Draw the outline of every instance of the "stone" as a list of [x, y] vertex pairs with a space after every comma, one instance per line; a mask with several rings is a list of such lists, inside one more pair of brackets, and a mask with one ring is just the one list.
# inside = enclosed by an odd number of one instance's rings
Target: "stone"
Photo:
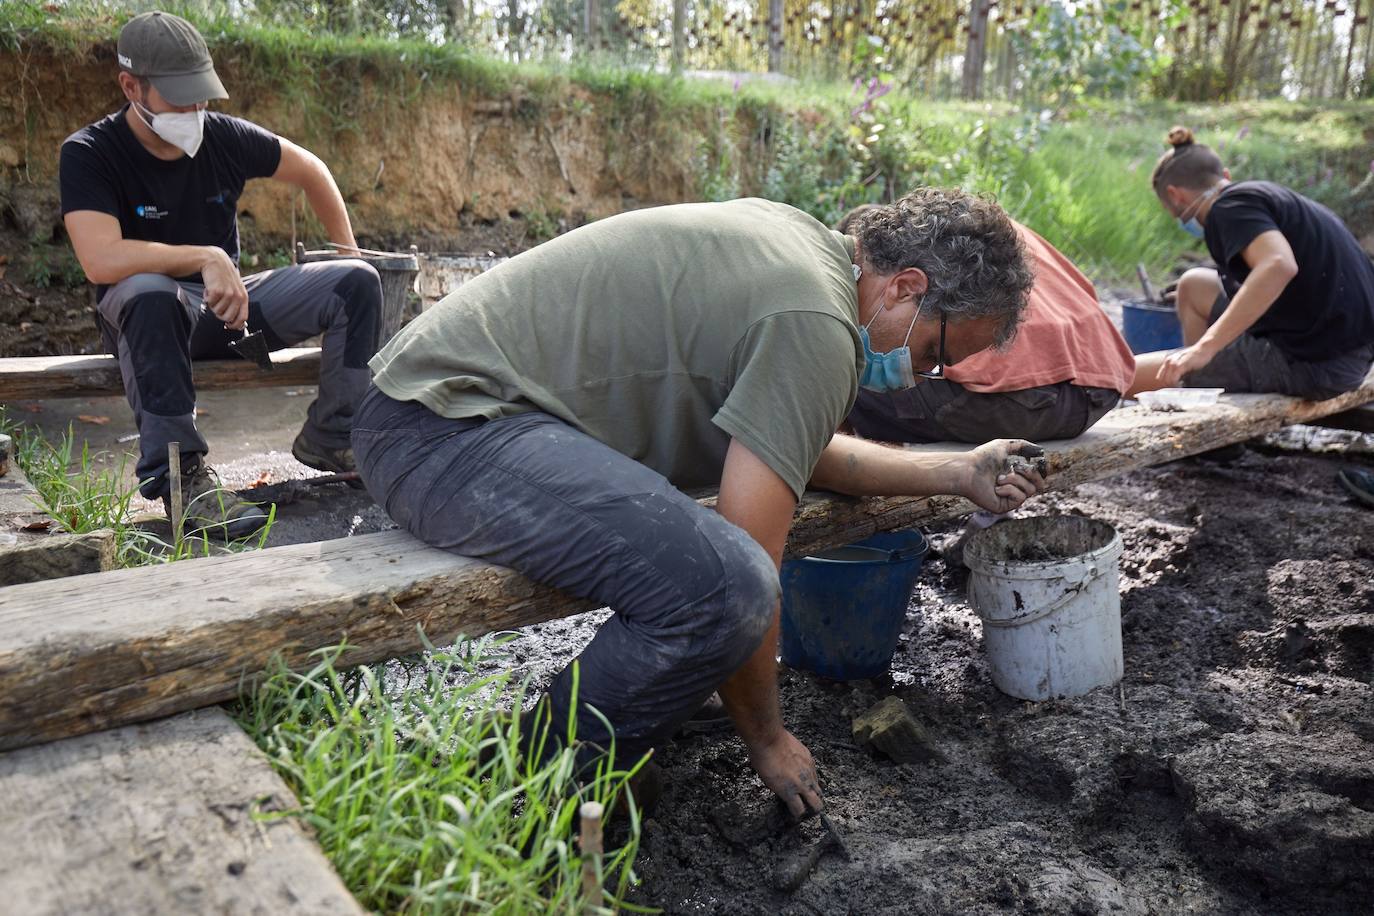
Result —
[[852, 725], [852, 736], [856, 744], [876, 750], [898, 763], [937, 762], [945, 760], [945, 755], [929, 737], [924, 729], [915, 719], [906, 704], [900, 697], [889, 696], [854, 719]]

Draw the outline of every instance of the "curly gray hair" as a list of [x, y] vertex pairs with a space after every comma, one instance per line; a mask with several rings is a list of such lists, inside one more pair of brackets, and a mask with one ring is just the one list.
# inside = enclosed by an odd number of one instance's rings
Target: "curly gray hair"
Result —
[[858, 238], [865, 266], [884, 276], [915, 266], [926, 274], [929, 287], [920, 307], [923, 316], [944, 314], [953, 322], [984, 318], [1002, 318], [993, 339], [999, 349], [1011, 341], [1022, 318], [1033, 282], [1033, 273], [1016, 226], [992, 197], [972, 195], [957, 189], [919, 188], [890, 205], [866, 207], [846, 215], [848, 233]]

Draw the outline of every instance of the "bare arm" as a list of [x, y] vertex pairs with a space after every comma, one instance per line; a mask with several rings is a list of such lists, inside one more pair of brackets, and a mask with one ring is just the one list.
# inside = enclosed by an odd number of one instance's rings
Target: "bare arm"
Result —
[[[720, 688], [720, 694], [742, 740], [749, 749], [751, 763], [764, 782], [800, 817], [807, 806], [818, 810], [822, 804], [810, 751], [783, 728], [777, 687], [778, 606], [774, 606], [771, 626], [757, 650]], [[725, 518], [748, 532], [769, 554], [776, 565], [780, 565], [796, 502], [790, 487], [756, 455], [736, 440], [732, 442], [728, 451], [716, 508]]]
[[1036, 447], [1022, 440], [996, 440], [965, 452], [923, 452], [892, 448], [838, 433], [827, 446], [814, 469], [810, 483], [817, 488], [853, 496], [924, 496], [942, 494], [964, 496], [985, 509], [1004, 513], [1015, 509], [1044, 486], [1044, 480], [1035, 469], [1007, 474], [1006, 465], [1009, 456]]
[[349, 249], [356, 249], [356, 243], [344, 200], [327, 165], [316, 155], [284, 138], [280, 138], [281, 156], [278, 168], [272, 178], [302, 188], [312, 210], [323, 226], [330, 241]]
[[205, 304], [232, 329], [241, 329], [247, 318], [248, 298], [236, 266], [226, 253], [216, 246], [172, 245], [123, 238], [119, 221], [112, 215], [98, 211], [85, 210], [69, 212], [63, 219], [78, 259], [91, 283], [112, 285], [137, 274], [148, 273], [177, 277], [200, 273], [205, 284]]
[[1242, 252], [1242, 257], [1251, 269], [1251, 273], [1218, 320], [1200, 338], [1197, 345], [1205, 348], [1214, 354], [1238, 338], [1258, 320], [1274, 303], [1299, 271], [1291, 246], [1279, 230], [1270, 230], [1256, 237]]
[[1253, 270], [1216, 323], [1209, 327], [1195, 344], [1173, 352], [1164, 357], [1156, 374], [1156, 380], [1161, 387], [1178, 385], [1183, 377], [1208, 365], [1219, 352], [1242, 335], [1269, 309], [1299, 271], [1290, 245], [1279, 230], [1270, 230], [1259, 235], [1242, 251], [1242, 257]]

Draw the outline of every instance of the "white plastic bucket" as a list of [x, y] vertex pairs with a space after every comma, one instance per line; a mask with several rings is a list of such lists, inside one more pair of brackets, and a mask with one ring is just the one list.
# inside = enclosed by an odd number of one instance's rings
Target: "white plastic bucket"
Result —
[[1010, 696], [1035, 701], [1080, 695], [1098, 687], [1116, 684], [1123, 675], [1119, 582], [1120, 537], [1109, 524], [1077, 516], [1053, 516], [1007, 520], [970, 536], [963, 555], [970, 572], [968, 587], [970, 605], [983, 621], [984, 638], [994, 684]]

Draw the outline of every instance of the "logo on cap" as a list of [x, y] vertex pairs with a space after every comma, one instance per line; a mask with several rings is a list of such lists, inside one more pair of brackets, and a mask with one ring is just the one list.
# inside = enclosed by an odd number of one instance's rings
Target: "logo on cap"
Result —
[[133, 68], [132, 60], [127, 56], [123, 54], [118, 54], [118, 60], [120, 65], [125, 68], [129, 69]]

